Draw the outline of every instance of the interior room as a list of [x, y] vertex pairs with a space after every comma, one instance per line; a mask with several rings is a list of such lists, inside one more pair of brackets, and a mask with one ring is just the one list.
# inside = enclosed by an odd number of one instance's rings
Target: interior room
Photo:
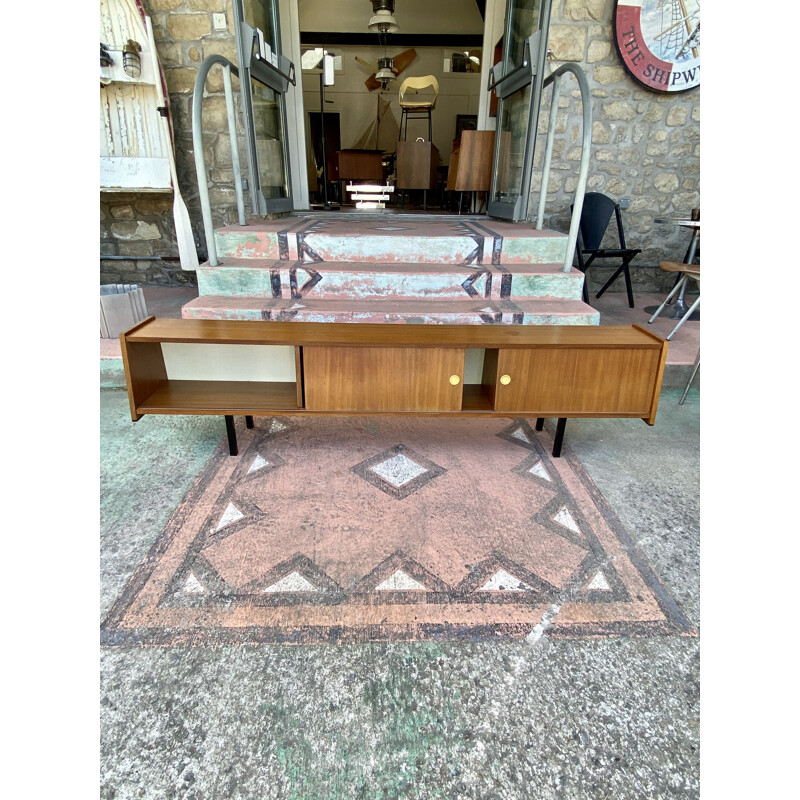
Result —
[[[402, 191], [400, 186], [386, 203], [441, 212], [451, 207], [455, 200], [447, 191], [448, 167], [462, 131], [477, 129], [483, 53], [485, 2], [474, 0], [443, 0], [432, 5], [424, 0], [405, 0], [397, 5], [388, 31], [370, 30], [369, 24], [377, 15], [364, 0], [343, 0], [334, 4], [323, 0], [299, 0], [308, 187], [312, 203], [325, 203], [320, 108], [323, 96], [328, 200], [331, 204], [354, 205], [346, 184], [367, 181], [384, 185], [398, 184], [398, 140], [433, 142], [430, 189]], [[404, 97], [429, 102], [436, 90], [435, 103], [429, 115], [424, 110], [403, 120], [399, 91], [407, 78], [434, 77], [436, 88], [409, 90]], [[324, 52], [333, 56], [333, 85], [323, 85], [322, 60]], [[342, 156], [339, 151], [362, 151]]]

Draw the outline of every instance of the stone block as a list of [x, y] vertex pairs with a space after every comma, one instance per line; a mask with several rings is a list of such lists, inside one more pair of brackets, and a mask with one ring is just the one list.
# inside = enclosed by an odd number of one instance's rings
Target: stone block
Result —
[[226, 0], [185, 0], [187, 7], [191, 10], [195, 11], [218, 12], [224, 12], [226, 9]]
[[211, 34], [211, 22], [209, 14], [205, 13], [197, 13], [195, 14], [170, 14], [167, 19], [166, 28], [169, 35], [175, 41], [194, 41]]
[[610, 19], [610, 11], [613, 4], [613, 0], [565, 0], [564, 7], [564, 16], [571, 20], [578, 21], [594, 20], [599, 21]]
[[182, 5], [184, 0], [148, 0], [147, 5], [148, 12], [151, 14], [156, 11], [175, 11]]
[[195, 82], [197, 75], [197, 69], [189, 67], [179, 67], [175, 68], [165, 68], [165, 75], [169, 94], [180, 93], [189, 94], [193, 92]]
[[610, 137], [608, 129], [606, 125], [599, 121], [592, 121], [592, 143], [597, 144], [608, 144], [610, 141]]
[[620, 197], [626, 192], [626, 183], [622, 180], [618, 178], [611, 178], [606, 185], [606, 189], [608, 194], [613, 197]]
[[653, 184], [657, 191], [665, 194], [675, 192], [679, 186], [679, 180], [677, 175], [673, 173], [660, 173], [654, 176]]
[[153, 244], [151, 239], [146, 241], [120, 241], [118, 247], [119, 251], [119, 255], [130, 256], [153, 256]]
[[553, 52], [555, 61], [583, 61], [586, 46], [587, 36], [587, 29], [571, 25], [551, 24], [548, 39], [548, 46]]
[[179, 43], [172, 43], [164, 41], [157, 44], [158, 57], [163, 67], [172, 66], [180, 66], [182, 62], [182, 49]]
[[135, 218], [134, 210], [131, 205], [127, 204], [121, 205], [112, 205], [109, 210], [111, 215], [114, 219], [127, 220], [131, 220]]
[[622, 101], [612, 101], [601, 105], [601, 110], [605, 118], [612, 120], [630, 121], [636, 117], [636, 113], [634, 109], [629, 103]]
[[626, 77], [625, 70], [620, 66], [595, 66], [593, 73], [593, 78], [597, 84], [606, 85], [619, 82]]
[[589, 43], [587, 55], [587, 61], [590, 63], [594, 63], [602, 60], [609, 56], [611, 52], [611, 43], [607, 41], [594, 40]]
[[228, 127], [226, 101], [224, 95], [214, 95], [204, 98], [202, 108], [202, 128], [204, 132], [213, 132], [218, 133], [223, 131], [227, 132]]
[[687, 109], [685, 106], [675, 105], [669, 108], [666, 118], [666, 125], [672, 127], [685, 125], [687, 118]]
[[156, 225], [139, 220], [137, 221], [128, 221], [112, 223], [111, 228], [112, 234], [115, 238], [123, 240], [137, 240], [160, 239], [162, 234]]
[[[235, 39], [229, 35], [222, 35], [218, 33], [211, 38], [207, 38], [202, 41], [203, 57], [206, 58], [211, 55], [220, 55], [226, 58], [233, 63], [237, 64], [237, 56]], [[232, 79], [236, 84], [239, 80], [232, 74]]]

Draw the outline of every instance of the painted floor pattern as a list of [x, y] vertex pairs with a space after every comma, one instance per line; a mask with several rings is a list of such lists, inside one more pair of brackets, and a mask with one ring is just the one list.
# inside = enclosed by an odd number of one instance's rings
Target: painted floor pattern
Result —
[[216, 646], [243, 643], [302, 643], [472, 639], [547, 635], [573, 637], [697, 635], [569, 448], [553, 459], [550, 425], [538, 432], [525, 420], [484, 420], [264, 417], [248, 430], [239, 419], [239, 456], [230, 458], [224, 441], [181, 503], [100, 627], [104, 646]]

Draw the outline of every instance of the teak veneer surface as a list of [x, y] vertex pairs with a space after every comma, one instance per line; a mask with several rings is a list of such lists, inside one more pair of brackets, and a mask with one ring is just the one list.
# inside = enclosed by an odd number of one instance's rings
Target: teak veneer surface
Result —
[[136, 408], [138, 413], [178, 414], [187, 413], [193, 414], [236, 415], [256, 414], [268, 412], [294, 410], [298, 409], [296, 382], [266, 382], [187, 380], [166, 380]]
[[[303, 361], [306, 407], [310, 411], [320, 410], [363, 411], [459, 411], [461, 407], [464, 360], [464, 350], [455, 348], [432, 348], [311, 347], [305, 346], [303, 350]], [[456, 386], [450, 383], [451, 376], [458, 376]]]
[[122, 335], [129, 342], [154, 342], [312, 346], [331, 346], [497, 348], [544, 346], [550, 347], [653, 348], [660, 350], [665, 342], [661, 337], [639, 326], [432, 325], [349, 323], [325, 323], [167, 319], [155, 318]]

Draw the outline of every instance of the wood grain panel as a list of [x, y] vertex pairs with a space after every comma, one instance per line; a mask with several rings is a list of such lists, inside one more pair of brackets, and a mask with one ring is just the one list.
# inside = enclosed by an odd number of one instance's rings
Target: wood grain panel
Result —
[[497, 373], [511, 376], [510, 385], [497, 384], [495, 409], [499, 411], [537, 411], [543, 416], [562, 416], [590, 413], [600, 416], [611, 414], [627, 414], [649, 418], [652, 410], [653, 387], [658, 375], [661, 358], [661, 350], [591, 349], [554, 349], [543, 348], [532, 350], [500, 350]]
[[281, 411], [297, 411], [297, 392], [295, 382], [217, 381], [193, 380], [170, 380], [162, 383], [137, 409], [139, 413], [178, 414], [259, 415]]
[[135, 343], [127, 341], [124, 333], [120, 335], [121, 351], [126, 378], [131, 416], [132, 420], [136, 421], [141, 418], [141, 414], [137, 411], [138, 406], [167, 381], [167, 374], [160, 343], [144, 342]]
[[221, 343], [232, 344], [317, 345], [351, 345], [407, 347], [507, 348], [538, 346], [559, 347], [638, 347], [659, 349], [664, 340], [655, 334], [632, 326], [426, 325], [358, 323], [328, 323], [154, 318], [124, 333], [126, 341]]
[[488, 191], [490, 187], [491, 171], [494, 149], [495, 131], [463, 131], [461, 141], [456, 178], [453, 187], [455, 191]]
[[[310, 410], [375, 411], [458, 411], [461, 407], [464, 360], [464, 349], [444, 348], [436, 349], [348, 347], [303, 347], [304, 384], [306, 408]], [[455, 387], [448, 382], [451, 375], [459, 375], [460, 382]]]

